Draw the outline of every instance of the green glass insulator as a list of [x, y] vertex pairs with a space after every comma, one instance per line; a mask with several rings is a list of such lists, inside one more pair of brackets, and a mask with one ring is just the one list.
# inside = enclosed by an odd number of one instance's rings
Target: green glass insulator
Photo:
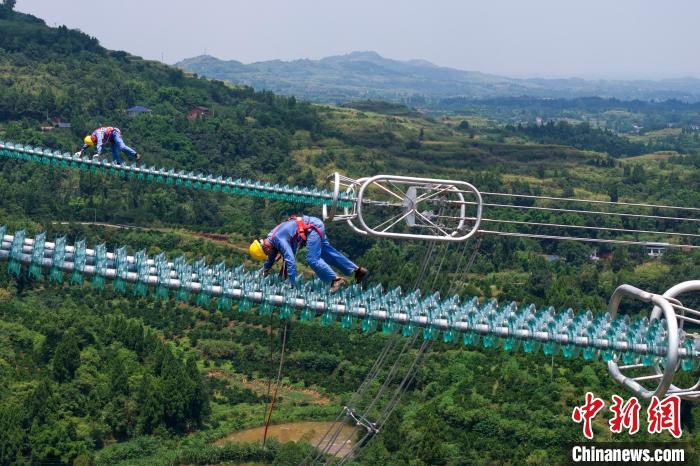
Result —
[[411, 324], [404, 324], [402, 328], [402, 335], [405, 337], [411, 336], [414, 334], [415, 330], [415, 325]]
[[681, 367], [683, 371], [692, 371], [694, 368], [693, 359], [689, 358], [683, 358], [681, 361]]
[[196, 298], [196, 303], [197, 305], [202, 307], [207, 308], [210, 306], [210, 300], [211, 296], [208, 293], [204, 292], [199, 292]]
[[344, 315], [341, 320], [341, 327], [344, 329], [348, 329], [352, 328], [355, 321], [354, 317], [348, 314], [349, 315]]
[[452, 343], [454, 340], [456, 335], [456, 331], [452, 329], [448, 330], [443, 332], [443, 342], [446, 343]]
[[274, 305], [269, 302], [266, 301], [261, 304], [258, 309], [258, 315], [261, 316], [268, 316], [272, 315], [274, 309]]
[[169, 290], [166, 286], [162, 285], [158, 285], [156, 288], [156, 293], [155, 295], [157, 299], [167, 300], [169, 297]]
[[432, 340], [438, 337], [439, 331], [435, 328], [431, 326], [428, 326], [423, 328], [423, 333], [422, 335], [424, 340]]
[[231, 310], [232, 306], [232, 301], [230, 297], [225, 295], [224, 295], [219, 298], [217, 308], [221, 311], [222, 311], [226, 312]]
[[537, 351], [540, 345], [540, 343], [534, 340], [525, 340], [523, 343], [523, 351], [526, 353], [533, 353]]
[[105, 280], [101, 275], [95, 275], [92, 277], [91, 284], [93, 289], [94, 289], [104, 290]]
[[123, 279], [118, 277], [113, 281], [113, 286], [114, 290], [122, 294], [126, 293], [126, 287], [127, 289], [126, 281]]
[[598, 349], [593, 347], [585, 347], [583, 350], [583, 355], [584, 359], [588, 361], [595, 360], [597, 357], [598, 353]]
[[145, 297], [148, 293], [148, 286], [147, 284], [140, 281], [137, 281], [133, 289], [133, 294], [136, 296]]
[[579, 349], [578, 347], [572, 344], [567, 344], [569, 345], [564, 345], [562, 348], [562, 354], [567, 358], [572, 358], [578, 355]]
[[520, 340], [514, 337], [507, 337], [503, 342], [503, 349], [506, 351], [517, 351], [520, 345]]
[[322, 316], [321, 320], [321, 324], [324, 325], [329, 325], [335, 321], [335, 316], [329, 311], [325, 311]]
[[480, 339], [480, 335], [476, 333], [468, 331], [463, 334], [463, 344], [468, 346], [477, 345], [478, 345]]
[[622, 359], [624, 364], [627, 365], [635, 364], [639, 361], [639, 356], [637, 354], [630, 351], [629, 351], [622, 353]]
[[252, 309], [253, 305], [252, 301], [248, 298], [244, 298], [239, 301], [237, 306], [238, 310], [238, 312], [244, 313], [249, 311]]
[[176, 300], [179, 302], [184, 303], [188, 303], [189, 301], [189, 291], [185, 288], [179, 288], [176, 293]]
[[294, 307], [290, 305], [286, 304], [281, 307], [279, 317], [281, 320], [285, 320], [291, 318], [294, 314]]
[[300, 316], [300, 320], [303, 321], [309, 321], [313, 320], [315, 316], [315, 312], [312, 309], [308, 308], [304, 308], [301, 313]]
[[603, 361], [606, 363], [614, 359], [616, 354], [615, 354], [614, 350], [610, 349], [606, 349], [606, 350], [601, 351], [601, 356]]
[[688, 339], [683, 346], [686, 350], [688, 356], [681, 360], [681, 367], [683, 371], [694, 371], [700, 364], [700, 360], [696, 356], [697, 354], [694, 343], [694, 340]]
[[544, 354], [549, 356], [557, 354], [559, 347], [555, 342], [549, 341], [543, 344], [543, 352]]

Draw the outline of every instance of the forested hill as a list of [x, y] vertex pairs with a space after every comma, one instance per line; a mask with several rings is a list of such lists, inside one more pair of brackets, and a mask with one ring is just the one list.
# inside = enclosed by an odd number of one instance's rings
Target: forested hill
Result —
[[395, 102], [412, 102], [417, 105], [449, 106], [443, 99], [454, 97], [481, 98], [528, 96], [543, 98], [572, 98], [588, 96], [616, 97], [622, 99], [674, 99], [700, 101], [700, 80], [691, 78], [660, 80], [661, 81], [639, 80], [632, 81], [568, 79], [518, 79], [477, 72], [438, 66], [424, 60], [399, 61], [383, 57], [375, 52], [353, 52], [348, 54], [328, 57], [318, 60], [303, 59], [288, 61], [275, 60], [244, 64], [235, 60], [224, 61], [212, 56], [204, 55], [183, 60], [175, 65], [190, 72], [218, 79], [249, 85], [261, 90], [269, 90], [286, 95], [294, 95], [316, 102], [337, 103], [363, 99], [377, 99]]
[[[186, 77], [182, 71], [121, 52], [105, 50], [94, 38], [66, 27], [48, 28], [41, 19], [19, 13], [5, 14], [0, 24], [0, 124], [22, 120], [24, 129], [32, 122], [58, 118], [71, 124], [71, 132], [55, 132], [42, 136], [45, 144], [63, 148], [79, 147], [79, 141], [89, 129], [105, 123], [126, 128], [125, 137], [152, 161], [168, 160], [179, 167], [190, 169], [207, 167], [212, 172], [240, 172], [242, 165], [250, 171], [281, 174], [294, 172], [294, 164], [282, 163], [287, 154], [289, 134], [300, 129], [313, 131], [319, 128], [319, 117], [310, 105], [245, 87], [234, 88], [221, 82]], [[187, 115], [195, 106], [208, 107], [211, 117], [197, 124], [188, 124]], [[125, 110], [138, 104], [152, 110], [147, 119], [128, 119]], [[18, 129], [9, 124], [5, 136], [29, 143], [40, 141], [19, 138]]]

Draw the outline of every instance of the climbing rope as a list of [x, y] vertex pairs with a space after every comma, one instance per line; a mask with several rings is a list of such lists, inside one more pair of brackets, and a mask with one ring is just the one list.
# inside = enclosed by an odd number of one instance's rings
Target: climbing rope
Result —
[[265, 447], [268, 430], [272, 417], [273, 411], [277, 397], [282, 378], [282, 372], [284, 361], [284, 354], [286, 346], [287, 334], [289, 320], [285, 320], [282, 340], [282, 344], [280, 356], [280, 360], [277, 375], [277, 379], [275, 389], [271, 400], [268, 414], [265, 425], [262, 444], [263, 448]]

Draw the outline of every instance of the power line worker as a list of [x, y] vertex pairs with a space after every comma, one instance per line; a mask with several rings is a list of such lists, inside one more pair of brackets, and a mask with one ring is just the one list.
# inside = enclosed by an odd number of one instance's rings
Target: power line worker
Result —
[[274, 263], [281, 258], [284, 262], [281, 274], [286, 275], [289, 279], [292, 285], [296, 285], [296, 261], [295, 254], [300, 247], [306, 246], [307, 250], [306, 256], [308, 264], [322, 281], [330, 284], [330, 292], [335, 292], [347, 284], [346, 280], [335, 273], [330, 266], [334, 266], [346, 275], [354, 274], [355, 282], [360, 283], [368, 273], [367, 269], [358, 266], [334, 248], [330, 243], [325, 233], [324, 225], [321, 219], [310, 216], [295, 216], [278, 225], [264, 238], [254, 240], [249, 247], [249, 252], [252, 258], [260, 261], [265, 260], [264, 267], [264, 275], [269, 274]]
[[129, 158], [138, 161], [141, 157], [135, 150], [125, 144], [122, 137], [120, 128], [110, 127], [99, 127], [91, 134], [84, 137], [84, 144], [78, 154], [80, 157], [87, 148], [96, 146], [96, 154], [92, 157], [96, 158], [100, 156], [104, 145], [108, 144], [111, 146], [112, 158], [112, 163], [121, 164], [120, 152], [126, 153]]

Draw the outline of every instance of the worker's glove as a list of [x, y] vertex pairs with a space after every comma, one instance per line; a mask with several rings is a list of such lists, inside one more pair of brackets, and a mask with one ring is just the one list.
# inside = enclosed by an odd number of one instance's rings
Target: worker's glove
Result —
[[79, 151], [75, 153], [72, 155], [75, 157], [82, 157], [82, 151]]
[[265, 276], [265, 277], [269, 275], [270, 275], [270, 274], [272, 270], [271, 268], [267, 268], [263, 270], [263, 276]]

